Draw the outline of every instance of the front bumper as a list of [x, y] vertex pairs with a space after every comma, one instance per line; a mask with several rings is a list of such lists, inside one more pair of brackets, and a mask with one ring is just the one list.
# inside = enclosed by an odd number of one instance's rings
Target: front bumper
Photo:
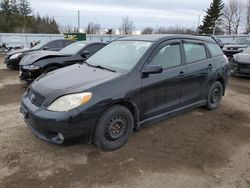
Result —
[[244, 63], [234, 62], [233, 65], [232, 71], [234, 75], [239, 76], [241, 76], [250, 77], [250, 63]]
[[98, 118], [100, 114], [94, 111], [79, 112], [79, 110], [74, 110], [67, 112], [53, 112], [49, 111], [44, 107], [38, 107], [31, 102], [27, 95], [22, 98], [20, 110], [24, 117], [25, 122], [35, 135], [42, 140], [46, 141], [53, 144], [63, 144], [66, 140], [77, 137], [86, 135], [90, 136]]
[[32, 70], [23, 68], [23, 66], [20, 66], [19, 70], [20, 72], [19, 77], [20, 81], [32, 82], [41, 75], [42, 71], [39, 69]]
[[243, 51], [233, 50], [223, 50], [224, 54], [228, 57], [233, 57], [234, 55], [239, 53]]
[[20, 59], [12, 59], [6, 58], [4, 62], [8, 68], [18, 70], [19, 68]]

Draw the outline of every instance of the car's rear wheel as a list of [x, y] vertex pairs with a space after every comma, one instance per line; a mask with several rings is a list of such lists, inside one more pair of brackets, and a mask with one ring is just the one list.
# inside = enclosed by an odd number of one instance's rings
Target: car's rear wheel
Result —
[[223, 88], [222, 84], [218, 81], [213, 84], [212, 85], [209, 90], [209, 92], [207, 96], [207, 101], [206, 108], [210, 110], [213, 110], [219, 107], [223, 94]]
[[134, 119], [130, 111], [126, 108], [122, 106], [118, 105], [116, 105], [107, 110], [101, 117], [98, 122], [95, 128], [94, 133], [94, 143], [100, 148], [106, 151], [112, 151], [118, 149], [124, 145], [125, 145], [127, 141], [133, 130], [134, 124]]

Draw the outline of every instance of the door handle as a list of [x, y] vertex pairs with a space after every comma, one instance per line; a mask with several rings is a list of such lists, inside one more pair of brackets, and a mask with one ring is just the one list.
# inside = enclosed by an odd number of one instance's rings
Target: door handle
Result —
[[180, 76], [182, 76], [184, 75], [184, 71], [180, 71], [179, 75], [180, 73]]
[[208, 67], [211, 68], [214, 66], [211, 64], [209, 64]]

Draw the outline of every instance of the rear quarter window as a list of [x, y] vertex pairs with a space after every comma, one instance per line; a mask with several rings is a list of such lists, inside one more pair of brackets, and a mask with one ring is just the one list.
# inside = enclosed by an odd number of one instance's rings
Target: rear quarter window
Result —
[[208, 47], [212, 57], [214, 57], [218, 56], [223, 55], [223, 51], [222, 50], [217, 44], [211, 43], [207, 43]]

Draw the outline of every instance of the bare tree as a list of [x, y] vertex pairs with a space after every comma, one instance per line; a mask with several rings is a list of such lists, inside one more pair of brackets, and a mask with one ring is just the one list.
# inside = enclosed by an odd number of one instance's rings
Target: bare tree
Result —
[[191, 28], [183, 27], [176, 25], [178, 26], [163, 27], [159, 27], [157, 31], [155, 32], [158, 34], [195, 34], [196, 30], [195, 28]]
[[225, 5], [225, 6], [223, 10], [223, 22], [224, 28], [229, 35], [234, 34], [238, 34], [240, 25], [242, 20], [243, 12], [243, 5], [242, 1], [236, 0], [229, 0]]
[[246, 19], [246, 29], [245, 33], [248, 34], [250, 33], [250, 0], [247, 1], [246, 10], [246, 17], [245, 15]]
[[126, 35], [131, 35], [135, 28], [134, 22], [127, 16], [128, 17], [126, 17], [122, 19], [122, 23], [120, 29], [120, 33]]
[[154, 30], [152, 27], [147, 27], [143, 29], [141, 33], [142, 34], [153, 34]]
[[101, 29], [101, 25], [97, 23], [89, 22], [87, 28], [87, 34], [99, 34]]

